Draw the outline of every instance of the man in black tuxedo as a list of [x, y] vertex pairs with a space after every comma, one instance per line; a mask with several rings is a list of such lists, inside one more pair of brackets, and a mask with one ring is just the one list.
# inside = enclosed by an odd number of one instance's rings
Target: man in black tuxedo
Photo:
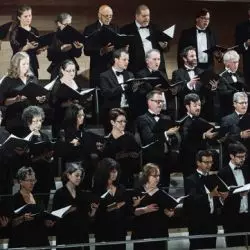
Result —
[[177, 51], [178, 59], [178, 68], [182, 66], [182, 58], [179, 56], [182, 50], [188, 46], [192, 46], [196, 48], [197, 55], [198, 61], [198, 67], [207, 70], [212, 70], [214, 62], [213, 57], [213, 53], [205, 53], [204, 51], [213, 47], [216, 45], [216, 39], [214, 34], [208, 26], [210, 21], [210, 14], [208, 10], [204, 8], [199, 11], [196, 16], [196, 26], [182, 31], [179, 39]]
[[161, 184], [169, 186], [170, 175], [171, 165], [171, 158], [169, 158], [169, 154], [172, 146], [177, 142], [177, 134], [179, 127], [175, 126], [172, 120], [167, 116], [161, 114], [162, 106], [164, 102], [162, 92], [158, 90], [153, 90], [147, 94], [147, 98], [148, 110], [144, 115], [139, 116], [136, 122], [138, 132], [140, 136], [141, 142], [143, 146], [148, 146], [143, 149], [143, 162], [145, 163], [152, 162], [156, 164], [160, 167], [162, 174]]
[[103, 45], [104, 41], [98, 40], [88, 39], [89, 36], [95, 32], [101, 29], [102, 25], [112, 30], [117, 33], [119, 33], [119, 29], [117, 25], [111, 24], [113, 13], [112, 9], [107, 5], [103, 5], [99, 7], [98, 15], [98, 19], [95, 23], [91, 24], [85, 28], [83, 34], [85, 37], [84, 49], [84, 53], [86, 56], [90, 56], [90, 87], [99, 87], [100, 73], [106, 71], [111, 66], [112, 56], [112, 51], [115, 49], [113, 44], [109, 43]]
[[236, 92], [243, 91], [248, 86], [246, 86], [244, 77], [242, 73], [238, 71], [239, 62], [240, 58], [239, 54], [235, 51], [234, 50], [230, 50], [225, 53], [223, 57], [223, 60], [225, 67], [224, 71], [220, 74], [219, 85], [218, 85], [220, 96], [220, 102], [224, 105], [220, 105], [222, 106], [222, 115], [227, 115], [231, 113], [232, 111], [232, 107], [231, 103], [233, 98], [233, 94]]
[[248, 20], [237, 25], [235, 31], [235, 44], [239, 46], [237, 51], [243, 55], [243, 69], [244, 75], [247, 85], [247, 90], [250, 91], [250, 70], [249, 72], [250, 64], [250, 4], [248, 7]]
[[114, 62], [112, 67], [108, 70], [100, 74], [100, 92], [103, 97], [103, 104], [101, 108], [102, 115], [105, 131], [108, 132], [111, 125], [110, 125], [108, 117], [109, 110], [113, 108], [123, 108], [126, 112], [128, 116], [128, 122], [131, 122], [130, 116], [130, 110], [128, 109], [129, 105], [128, 105], [126, 89], [127, 89], [127, 84], [123, 83], [130, 79], [135, 77], [131, 72], [127, 71], [127, 68], [129, 60], [129, 56], [127, 51], [123, 49], [120, 49], [113, 52], [113, 60]]
[[236, 92], [233, 97], [233, 100], [234, 112], [222, 118], [221, 122], [220, 131], [220, 137], [224, 137], [224, 146], [223, 148], [225, 152], [224, 151], [225, 158], [224, 161], [228, 161], [227, 157], [226, 156], [230, 155], [227, 152], [227, 148], [230, 143], [235, 143], [233, 142], [239, 141], [244, 144], [247, 148], [249, 151], [250, 147], [250, 124], [243, 124], [244, 120], [248, 117], [247, 111], [248, 107], [248, 97], [246, 93], [244, 92]]
[[[165, 62], [163, 53], [168, 47], [168, 42], [161, 42], [157, 41], [156, 36], [160, 31], [156, 26], [150, 23], [150, 12], [149, 8], [145, 5], [141, 5], [137, 7], [135, 15], [135, 20], [132, 24], [128, 24], [121, 28], [121, 33], [129, 35], [134, 35], [135, 37], [133, 43], [129, 44], [129, 49], [130, 61], [128, 69], [134, 73], [134, 74], [145, 67], [146, 67], [145, 58], [145, 54], [151, 49], [158, 49], [161, 54], [161, 62], [159, 67], [161, 71], [166, 72], [165, 66]], [[150, 36], [149, 40], [147, 38]]]
[[[222, 211], [222, 218], [224, 231], [225, 233], [244, 232], [250, 232], [250, 226], [249, 222], [250, 216], [249, 212], [250, 207], [249, 200], [250, 202], [249, 190], [244, 192], [234, 194], [230, 194], [225, 201]], [[230, 158], [229, 164], [221, 169], [220, 168], [219, 175], [224, 182], [229, 186], [241, 186], [246, 184], [250, 182], [249, 170], [248, 166], [245, 166], [244, 163], [246, 158], [247, 150], [242, 143], [235, 143], [234, 144], [230, 144], [228, 149]], [[234, 237], [226, 237], [226, 241], [227, 247], [242, 246], [246, 245], [246, 240], [245, 236], [238, 236]], [[248, 237], [248, 243], [250, 238]]]
[[[145, 57], [146, 63], [146, 67], [141, 70], [135, 74], [136, 78], [155, 77], [159, 77], [159, 80], [155, 81], [144, 81], [144, 85], [143, 83], [129, 98], [130, 103], [130, 107], [132, 110], [135, 118], [143, 114], [147, 111], [148, 108], [146, 99], [146, 95], [155, 88], [163, 88], [161, 89], [167, 88], [167, 83], [168, 79], [167, 75], [159, 70], [161, 59], [160, 51], [156, 49], [152, 49], [147, 52]], [[165, 101], [164, 99], [164, 108], [162, 109], [166, 110], [166, 99], [164, 94]]]
[[[200, 95], [201, 89], [201, 83], [199, 78], [198, 75], [202, 73], [204, 70], [197, 67], [197, 59], [196, 50], [193, 46], [189, 46], [185, 48], [182, 50], [181, 55], [184, 65], [180, 68], [174, 71], [173, 70], [172, 78], [172, 82], [175, 83], [182, 81], [182, 83], [176, 86], [176, 91], [178, 96], [179, 106], [179, 116], [182, 117], [185, 113], [186, 111], [184, 105], [184, 98], [187, 94], [191, 93], [195, 93], [199, 95]], [[201, 95], [199, 99], [202, 99]]]
[[[184, 120], [181, 126], [180, 130], [181, 138], [180, 159], [180, 163], [183, 169], [183, 173], [184, 177], [186, 177], [195, 172], [195, 162], [196, 164], [195, 158], [197, 151], [207, 149], [207, 144], [209, 141], [217, 136], [217, 132], [213, 132], [213, 128], [209, 124], [207, 121], [199, 117], [201, 110], [201, 103], [200, 99], [198, 95], [194, 93], [189, 93], [191, 94], [186, 95], [184, 99], [184, 104], [186, 108], [187, 112], [185, 118], [180, 120]], [[184, 180], [184, 186], [185, 184], [185, 179]]]
[[[196, 155], [196, 162], [197, 168], [195, 172], [186, 178], [186, 194], [190, 196], [184, 200], [184, 208], [188, 218], [188, 225], [189, 235], [210, 234], [217, 234], [217, 209], [220, 207], [218, 197], [222, 197], [224, 199], [227, 197], [228, 193], [221, 193], [217, 191], [218, 187], [213, 188], [213, 190], [209, 190], [206, 184], [206, 179], [213, 163], [213, 153], [208, 150], [200, 150]], [[190, 239], [190, 249], [199, 249], [216, 248], [216, 238], [202, 238], [198, 239]]]

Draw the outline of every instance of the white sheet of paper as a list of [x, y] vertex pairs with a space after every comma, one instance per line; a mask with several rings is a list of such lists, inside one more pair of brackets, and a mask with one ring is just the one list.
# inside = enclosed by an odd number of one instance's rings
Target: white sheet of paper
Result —
[[52, 211], [51, 214], [60, 218], [62, 218], [63, 214], [68, 211], [71, 207], [73, 205], [69, 205], [69, 206], [64, 207], [60, 209]]
[[250, 183], [246, 184], [243, 186], [234, 190], [233, 193], [234, 194], [235, 194], [248, 191], [250, 190]]
[[176, 25], [175, 24], [170, 27], [164, 30], [163, 33], [164, 33], [171, 38], [175, 37], [174, 36], [175, 31], [175, 27]]

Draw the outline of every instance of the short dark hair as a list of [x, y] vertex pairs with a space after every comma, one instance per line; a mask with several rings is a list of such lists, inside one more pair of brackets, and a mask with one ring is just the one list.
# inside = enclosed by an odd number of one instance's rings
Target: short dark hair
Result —
[[23, 166], [23, 167], [20, 168], [17, 172], [16, 177], [19, 182], [25, 180], [27, 176], [28, 174], [28, 176], [31, 175], [35, 175], [35, 173], [33, 169], [34, 168], [28, 167]]
[[199, 10], [196, 14], [196, 18], [198, 18], [202, 16], [206, 16], [208, 12], [209, 14], [210, 12], [207, 8], [203, 8]]
[[239, 153], [247, 153], [247, 149], [242, 143], [238, 142], [234, 143], [230, 143], [228, 147], [228, 150], [229, 154], [233, 155], [234, 156]]
[[197, 161], [201, 162], [202, 161], [202, 157], [208, 157], [212, 156], [213, 158], [213, 152], [210, 150], [199, 150], [196, 155], [196, 163]]
[[79, 111], [83, 110], [84, 112], [84, 108], [79, 104], [72, 103], [67, 109], [66, 108], [63, 124], [66, 129], [66, 127], [69, 128], [69, 127], [74, 128], [76, 129], [77, 123], [77, 118]]
[[192, 46], [188, 46], [186, 47], [181, 51], [180, 56], [182, 59], [183, 57], [187, 58], [188, 53], [191, 49], [192, 50], [196, 51], [196, 48]]
[[123, 109], [119, 108], [114, 108], [110, 110], [109, 113], [109, 119], [114, 121], [116, 120], [118, 116], [122, 115], [126, 117], [126, 113]]
[[162, 95], [162, 91], [158, 90], [154, 90], [150, 91], [146, 96], [147, 101], [148, 100], [152, 98], [155, 94]]
[[190, 105], [191, 102], [196, 102], [200, 100], [200, 97], [198, 95], [194, 93], [189, 93], [191, 94], [187, 94], [184, 98], [184, 105], [187, 106], [185, 105]]
[[82, 174], [81, 173], [81, 178], [83, 177], [84, 173], [85, 173], [83, 168], [81, 166], [81, 162], [70, 162], [72, 163], [68, 163], [67, 166], [66, 170], [63, 173], [62, 177], [62, 181], [63, 185], [67, 185], [66, 184], [69, 180], [67, 175], [70, 174], [71, 174], [79, 170], [80, 170]]
[[118, 49], [113, 52], [113, 64], [115, 60], [115, 59], [119, 59], [120, 58], [122, 53], [124, 53], [129, 54], [127, 50], [123, 48], [119, 49]]
[[22, 119], [26, 125], [28, 125], [32, 123], [32, 119], [36, 116], [41, 116], [42, 120], [46, 119], [45, 118], [45, 114], [42, 108], [37, 106], [30, 106], [26, 108], [23, 111], [22, 115]]
[[141, 4], [143, 5], [139, 5], [136, 9], [136, 13], [135, 11], [136, 15], [139, 15], [140, 14], [142, 10], [146, 10], [150, 8], [146, 5], [145, 4]]

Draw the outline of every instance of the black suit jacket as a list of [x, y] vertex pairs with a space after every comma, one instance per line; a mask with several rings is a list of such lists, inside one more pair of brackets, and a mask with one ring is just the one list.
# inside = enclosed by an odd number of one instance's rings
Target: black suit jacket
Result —
[[165, 115], [160, 114], [160, 118], [157, 123], [155, 119], [148, 111], [145, 114], [138, 117], [136, 123], [138, 133], [139, 131], [141, 141], [143, 146], [147, 145], [153, 142], [157, 142], [143, 150], [143, 158], [151, 161], [152, 162], [157, 162], [162, 160], [165, 156], [164, 150], [165, 148], [165, 144], [169, 147], [174, 144], [175, 144], [176, 140], [176, 136], [169, 136], [169, 141], [166, 140], [164, 133], [165, 131], [174, 126], [174, 124], [170, 117]]
[[[104, 71], [108, 70], [112, 63], [112, 54], [111, 52], [103, 55], [100, 55], [100, 49], [104, 46], [101, 41], [96, 41], [94, 44], [93, 41], [89, 42], [87, 38], [87, 37], [101, 28], [101, 25], [99, 21], [94, 22], [96, 23], [91, 24], [84, 29], [83, 34], [86, 39], [85, 38], [84, 49], [84, 53], [86, 56], [90, 56], [90, 78], [91, 84], [94, 88], [97, 83], [99, 86], [99, 81], [100, 73], [104, 72]], [[108, 27], [114, 31], [114, 32], [119, 33], [119, 27], [113, 24], [110, 24]]]
[[248, 89], [249, 89], [250, 81], [250, 70], [249, 72], [250, 64], [250, 49], [246, 50], [244, 46], [244, 42], [246, 42], [250, 37], [250, 21], [248, 20], [246, 21], [241, 23], [236, 26], [235, 33], [235, 43], [236, 45], [240, 45], [238, 48], [238, 52], [243, 54], [243, 69], [245, 78], [248, 85]]
[[[195, 47], [197, 50], [197, 31], [196, 27], [191, 27], [193, 28], [186, 29], [182, 31], [179, 39], [177, 51], [178, 54], [177, 55], [178, 66], [179, 68], [183, 65], [182, 58], [180, 58], [180, 54], [185, 47], [191, 46]], [[216, 44], [216, 39], [214, 34], [210, 29], [208, 26], [206, 34], [207, 36], [207, 47], [208, 49], [215, 46]], [[212, 54], [208, 54], [208, 67], [206, 68], [212, 68], [214, 63], [213, 56]], [[198, 60], [198, 68], [200, 64]]]
[[[222, 212], [224, 217], [225, 215], [227, 220], [231, 216], [239, 213], [240, 205], [242, 196], [238, 193], [239, 194], [230, 194], [226, 200], [225, 199], [224, 204]], [[237, 183], [231, 167], [228, 165], [220, 169], [218, 176], [219, 175], [225, 183], [229, 186], [233, 185], [237, 185]], [[249, 172], [246, 167], [242, 167], [242, 170], [245, 181], [245, 184], [250, 183]], [[248, 212], [250, 208], [250, 196], [248, 193]]]
[[[137, 27], [135, 22], [133, 22], [133, 23], [125, 25], [125, 26], [121, 28], [121, 33], [135, 36], [134, 42], [129, 45], [129, 49], [130, 61], [128, 69], [134, 73], [134, 74], [145, 67], [146, 67], [145, 56], [145, 54], [142, 41]], [[151, 24], [149, 26], [149, 32], [151, 37], [152, 47], [152, 48], [157, 49], [160, 51], [161, 55], [161, 59], [160, 70], [166, 72], [165, 66], [165, 62], [163, 53], [163, 49], [161, 48], [154, 35], [155, 33], [159, 32], [155, 25]]]
[[[100, 87], [101, 93], [103, 97], [103, 108], [105, 109], [109, 109], [116, 108], [120, 107], [121, 98], [122, 94], [124, 91], [121, 86], [118, 82], [117, 78], [112, 68], [100, 74]], [[132, 73], [128, 71], [124, 71], [124, 82], [129, 79], [134, 77]]]

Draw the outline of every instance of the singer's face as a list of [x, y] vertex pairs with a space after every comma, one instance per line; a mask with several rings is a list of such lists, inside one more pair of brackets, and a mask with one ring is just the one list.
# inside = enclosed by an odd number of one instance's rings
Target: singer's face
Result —
[[150, 10], [148, 9], [143, 9], [145, 10], [141, 10], [139, 14], [136, 14], [136, 21], [143, 27], [148, 26], [150, 21]]
[[27, 191], [32, 192], [33, 189], [36, 182], [36, 178], [35, 175], [31, 174], [32, 175], [26, 175], [25, 179], [20, 181], [20, 184], [21, 188], [26, 190]]
[[152, 98], [148, 100], [148, 106], [151, 111], [155, 114], [160, 114], [160, 113], [162, 109], [162, 107], [164, 103], [163, 96], [159, 94], [154, 94]]
[[197, 161], [197, 165], [199, 170], [203, 172], [205, 174], [209, 173], [210, 170], [213, 164], [213, 160], [212, 156], [202, 156], [202, 157], [201, 161]]
[[110, 173], [110, 180], [113, 181], [111, 182], [116, 181], [118, 175], [118, 171], [115, 169], [113, 169]]
[[62, 73], [64, 77], [68, 79], [72, 79], [73, 80], [76, 74], [76, 72], [75, 65], [71, 64], [69, 64], [69, 66], [68, 64], [64, 70], [62, 68]]
[[245, 114], [247, 112], [248, 106], [248, 99], [243, 97], [239, 98], [238, 99], [238, 100], [234, 102], [234, 105], [235, 111], [239, 113], [240, 114]]
[[40, 131], [42, 126], [43, 120], [44, 119], [40, 116], [34, 116], [32, 119], [31, 123], [28, 125], [30, 130], [30, 131], [35, 132], [36, 132]]
[[27, 74], [29, 70], [30, 65], [29, 60], [29, 58], [25, 58], [21, 60], [20, 61], [19, 69], [20, 73], [20, 76], [23, 76]]
[[208, 27], [210, 20], [210, 15], [208, 12], [205, 16], [201, 16], [196, 19], [196, 25], [201, 29], [206, 29]]
[[120, 132], [124, 132], [125, 130], [126, 125], [127, 121], [125, 116], [123, 115], [119, 115], [114, 122], [113, 120], [112, 122], [113, 128], [115, 128], [119, 130]]
[[149, 57], [146, 60], [146, 61], [148, 68], [154, 71], [158, 70], [160, 65], [161, 60], [160, 55], [161, 54], [155, 51], [153, 52], [151, 52]]
[[101, 22], [105, 25], [109, 25], [112, 20], [113, 14], [113, 12], [111, 8], [107, 6], [104, 7], [99, 9], [98, 17]]
[[192, 68], [197, 66], [197, 58], [196, 51], [194, 50], [189, 50], [186, 57], [183, 57], [183, 58], [185, 65], [186, 65]]
[[243, 166], [247, 155], [245, 154], [247, 153], [236, 153], [236, 155], [234, 155], [230, 154], [230, 158], [233, 164], [239, 167]]
[[225, 63], [226, 68], [230, 69], [230, 72], [231, 70], [234, 74], [238, 69], [239, 63], [239, 60], [231, 60]]
[[148, 183], [150, 187], [157, 187], [158, 184], [160, 180], [160, 172], [158, 168], [157, 170], [156, 170], [149, 175]]
[[115, 58], [115, 67], [121, 70], [126, 70], [129, 62], [129, 55], [126, 53], [122, 52], [119, 58]]
[[85, 115], [83, 110], [80, 110], [77, 115], [77, 123], [78, 125], [82, 125], [83, 124]]
[[200, 100], [196, 102], [192, 102], [192, 100], [189, 105], [186, 105], [186, 110], [187, 108], [188, 113], [194, 116], [199, 116], [200, 114], [201, 108], [201, 104]]
[[25, 10], [19, 18], [18, 16], [18, 18], [20, 22], [21, 26], [30, 26], [32, 21], [32, 11], [30, 10], [26, 10], [26, 12]]
[[70, 183], [71, 182], [74, 186], [79, 186], [80, 182], [81, 182], [82, 174], [83, 174], [81, 170], [76, 170], [76, 171], [70, 174], [67, 174], [68, 179]]

